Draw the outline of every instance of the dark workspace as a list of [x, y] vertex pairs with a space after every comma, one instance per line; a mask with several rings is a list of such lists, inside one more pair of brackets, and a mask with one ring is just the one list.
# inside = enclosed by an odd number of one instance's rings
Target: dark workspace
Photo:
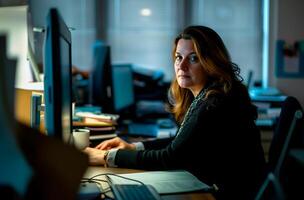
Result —
[[304, 2], [300, 0], [166, 0], [0, 0], [0, 129], [0, 199], [25, 200], [35, 199], [118, 200], [167, 200], [180, 199], [221, 200], [225, 199], [256, 200], [285, 200], [304, 199], [302, 188], [304, 181], [304, 94], [302, 86], [304, 82], [304, 27], [302, 23]]

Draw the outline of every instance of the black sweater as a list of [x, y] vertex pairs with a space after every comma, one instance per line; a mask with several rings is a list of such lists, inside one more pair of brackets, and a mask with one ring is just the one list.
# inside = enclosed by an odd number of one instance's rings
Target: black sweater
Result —
[[247, 90], [237, 85], [228, 95], [214, 95], [205, 100], [200, 101], [190, 115], [190, 118], [176, 137], [169, 139], [162, 139], [153, 141], [143, 142], [146, 150], [138, 151], [119, 150], [116, 155], [115, 164], [122, 167], [150, 170], [184, 169], [189, 171], [207, 184], [216, 184], [219, 188], [219, 192], [214, 196], [218, 199], [253, 199], [263, 177], [265, 161], [259, 131], [254, 122], [256, 115], [256, 108], [252, 106], [249, 99]]

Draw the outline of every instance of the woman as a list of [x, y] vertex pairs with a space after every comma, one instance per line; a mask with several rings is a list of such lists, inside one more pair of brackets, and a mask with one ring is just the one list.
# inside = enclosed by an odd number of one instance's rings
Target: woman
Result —
[[227, 49], [218, 34], [210, 28], [202, 26], [189, 26], [175, 40], [173, 51], [175, 77], [170, 88], [170, 110], [174, 115], [179, 125], [175, 138], [150, 141], [141, 143], [129, 144], [118, 138], [103, 142], [95, 148], [88, 148], [84, 151], [89, 154], [91, 164], [102, 164], [107, 163], [112, 166], [153, 170], [181, 169], [188, 170], [204, 182], [211, 185], [216, 184], [220, 190], [215, 195], [217, 199], [252, 199], [260, 183], [263, 172], [265, 162], [260, 139], [260, 134], [254, 122], [257, 115], [255, 107], [251, 104], [247, 89], [241, 82], [238, 66], [231, 62]]

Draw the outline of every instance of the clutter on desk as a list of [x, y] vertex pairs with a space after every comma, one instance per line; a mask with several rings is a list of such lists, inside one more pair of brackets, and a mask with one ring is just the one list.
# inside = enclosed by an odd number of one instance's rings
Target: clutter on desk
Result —
[[82, 127], [109, 127], [116, 126], [117, 124], [117, 120], [119, 119], [119, 115], [115, 114], [111, 114], [103, 113], [101, 111], [101, 107], [95, 106], [84, 106], [78, 107], [78, 105], [75, 109], [75, 113], [73, 117], [73, 126]]
[[90, 130], [90, 140], [98, 140], [109, 139], [117, 136], [116, 127], [114, 126], [110, 126], [106, 127], [87, 127], [88, 130]]
[[75, 115], [78, 117], [80, 117], [82, 122], [89, 123], [97, 123], [101, 122], [108, 123], [110, 125], [117, 125], [117, 121], [119, 117], [119, 115], [111, 114], [107, 114], [103, 113], [99, 114], [95, 114], [90, 112], [77, 112]]
[[280, 114], [281, 110], [281, 106], [287, 96], [283, 94], [282, 93], [279, 89], [272, 87], [251, 87], [249, 90], [249, 94], [252, 101], [255, 106], [257, 106], [258, 110], [258, 117], [256, 121], [256, 125], [260, 127], [267, 127], [271, 128], [275, 127], [275, 125]]
[[115, 114], [113, 114], [101, 113], [101, 108], [96, 106], [86, 106], [82, 107], [77, 107], [75, 110], [75, 114], [73, 118], [73, 124], [74, 128], [77, 127], [82, 127], [88, 129], [90, 132], [90, 139], [91, 145], [89, 146], [93, 146], [104, 140], [113, 138], [118, 136], [117, 135], [116, 126], [118, 125], [117, 120], [118, 120], [120, 116]]
[[286, 96], [281, 93], [277, 88], [271, 87], [252, 87], [254, 88], [250, 88], [249, 93], [250, 97], [252, 100], [253, 101], [257, 101], [274, 102], [283, 102], [286, 98]]
[[162, 70], [149, 68], [146, 66], [141, 66], [134, 64], [132, 65], [133, 71], [134, 85], [135, 97], [136, 101], [143, 100], [162, 100], [166, 99], [167, 95], [167, 91], [169, 87], [170, 83], [166, 83], [164, 80], [164, 73]]

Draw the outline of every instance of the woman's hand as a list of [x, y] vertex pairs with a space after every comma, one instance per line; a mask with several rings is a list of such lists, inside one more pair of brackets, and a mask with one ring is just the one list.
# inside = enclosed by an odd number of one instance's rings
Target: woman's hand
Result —
[[82, 151], [85, 153], [89, 156], [89, 164], [92, 165], [103, 165], [105, 164], [104, 155], [106, 151], [101, 150], [99, 149], [87, 147]]
[[134, 144], [130, 144], [121, 139], [122, 138], [117, 137], [115, 138], [101, 142], [100, 144], [95, 147], [96, 149], [105, 150], [114, 149], [112, 148], [118, 149], [122, 149], [135, 150], [136, 148]]

